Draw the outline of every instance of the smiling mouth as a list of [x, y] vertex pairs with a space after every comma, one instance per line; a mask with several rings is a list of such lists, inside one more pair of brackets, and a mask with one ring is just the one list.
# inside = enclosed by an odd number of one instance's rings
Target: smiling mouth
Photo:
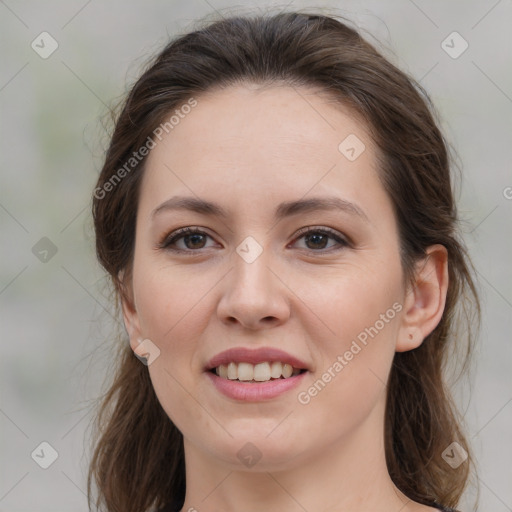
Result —
[[252, 383], [267, 382], [272, 380], [287, 379], [308, 371], [306, 369], [294, 368], [290, 364], [274, 361], [272, 362], [263, 362], [255, 364], [244, 362], [237, 363], [233, 362], [226, 365], [221, 365], [211, 369], [209, 371], [224, 379], [242, 382]]

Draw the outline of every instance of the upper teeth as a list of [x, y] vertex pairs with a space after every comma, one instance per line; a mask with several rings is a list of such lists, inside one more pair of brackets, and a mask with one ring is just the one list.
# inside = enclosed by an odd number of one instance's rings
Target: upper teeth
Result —
[[273, 378], [279, 378], [282, 376], [286, 378], [300, 373], [300, 369], [293, 368], [290, 364], [278, 362], [264, 362], [253, 365], [254, 364], [243, 362], [238, 363], [232, 362], [227, 365], [220, 365], [215, 370], [218, 376], [232, 380], [251, 381], [251, 380], [260, 381], [267, 381]]

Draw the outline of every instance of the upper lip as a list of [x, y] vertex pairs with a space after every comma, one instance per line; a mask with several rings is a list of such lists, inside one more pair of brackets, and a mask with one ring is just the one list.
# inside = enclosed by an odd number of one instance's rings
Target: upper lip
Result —
[[206, 367], [207, 371], [222, 365], [226, 365], [232, 362], [238, 363], [243, 362], [254, 364], [265, 362], [280, 362], [288, 364], [297, 369], [307, 369], [306, 363], [282, 350], [270, 347], [266, 347], [255, 349], [251, 349], [243, 347], [235, 347], [217, 354], [207, 362]]

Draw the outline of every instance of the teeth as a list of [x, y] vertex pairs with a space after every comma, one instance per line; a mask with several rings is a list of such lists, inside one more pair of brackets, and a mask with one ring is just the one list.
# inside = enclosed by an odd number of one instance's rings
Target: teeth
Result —
[[254, 367], [252, 364], [246, 363], [239, 363], [238, 366], [238, 380], [243, 381], [248, 381], [253, 380], [254, 374]]
[[282, 374], [284, 378], [286, 378], [291, 377], [291, 376], [293, 372], [293, 368], [291, 365], [287, 364], [285, 364], [284, 366], [283, 364]]
[[282, 363], [278, 362], [272, 362], [270, 371], [271, 377], [275, 378], [279, 378], [281, 377], [282, 369]]
[[265, 363], [261, 363], [254, 365], [253, 378], [256, 381], [266, 381], [270, 380], [271, 376], [270, 365], [268, 362], [263, 362]]
[[227, 369], [227, 378], [231, 380], [237, 379], [238, 377], [238, 368], [236, 364], [232, 362], [228, 364]]
[[272, 378], [276, 379], [281, 377], [286, 378], [300, 374], [300, 369], [293, 368], [290, 364], [278, 362], [263, 362], [255, 365], [245, 362], [237, 363], [231, 362], [227, 365], [220, 365], [215, 370], [218, 376], [231, 380], [250, 381], [263, 382], [268, 381]]

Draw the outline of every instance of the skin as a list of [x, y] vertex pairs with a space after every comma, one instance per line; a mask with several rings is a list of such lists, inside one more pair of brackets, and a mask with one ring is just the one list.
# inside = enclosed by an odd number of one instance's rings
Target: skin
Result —
[[[418, 265], [414, 283], [405, 283], [400, 263], [398, 231], [390, 199], [378, 179], [375, 148], [363, 123], [350, 111], [314, 89], [244, 84], [201, 95], [195, 108], [157, 144], [148, 157], [138, 208], [133, 272], [127, 280], [122, 310], [132, 349], [140, 355], [145, 352], [140, 341], [148, 338], [161, 352], [147, 368], [161, 406], [184, 435], [187, 489], [183, 511], [245, 510], [316, 511], [418, 511], [435, 509], [410, 501], [393, 484], [386, 469], [383, 438], [386, 382], [395, 352], [415, 349], [439, 322], [443, 312], [448, 282], [446, 249], [433, 245]], [[217, 392], [203, 371], [206, 362], [218, 352], [233, 347], [278, 347], [305, 361], [310, 370], [300, 387], [268, 401], [252, 403], [234, 401]], [[365, 329], [373, 324], [396, 303], [402, 308], [307, 405], [298, 402], [297, 393], [309, 389]], [[275, 222], [272, 212], [280, 202], [327, 195], [339, 197], [358, 205], [368, 219], [341, 210], [302, 213]], [[151, 218], [151, 211], [176, 194], [215, 201], [230, 212], [226, 219], [183, 210], [164, 211]], [[156, 247], [166, 235], [186, 226], [197, 226], [209, 236], [175, 242], [187, 255]], [[342, 246], [331, 237], [309, 240], [296, 232], [306, 226], [331, 228], [352, 242]], [[350, 161], [337, 148], [349, 134], [355, 134], [367, 147], [355, 161]], [[264, 250], [254, 262], [248, 264], [235, 250], [247, 236], [252, 236]], [[236, 454], [249, 441], [263, 456], [253, 467], [245, 467]]]

